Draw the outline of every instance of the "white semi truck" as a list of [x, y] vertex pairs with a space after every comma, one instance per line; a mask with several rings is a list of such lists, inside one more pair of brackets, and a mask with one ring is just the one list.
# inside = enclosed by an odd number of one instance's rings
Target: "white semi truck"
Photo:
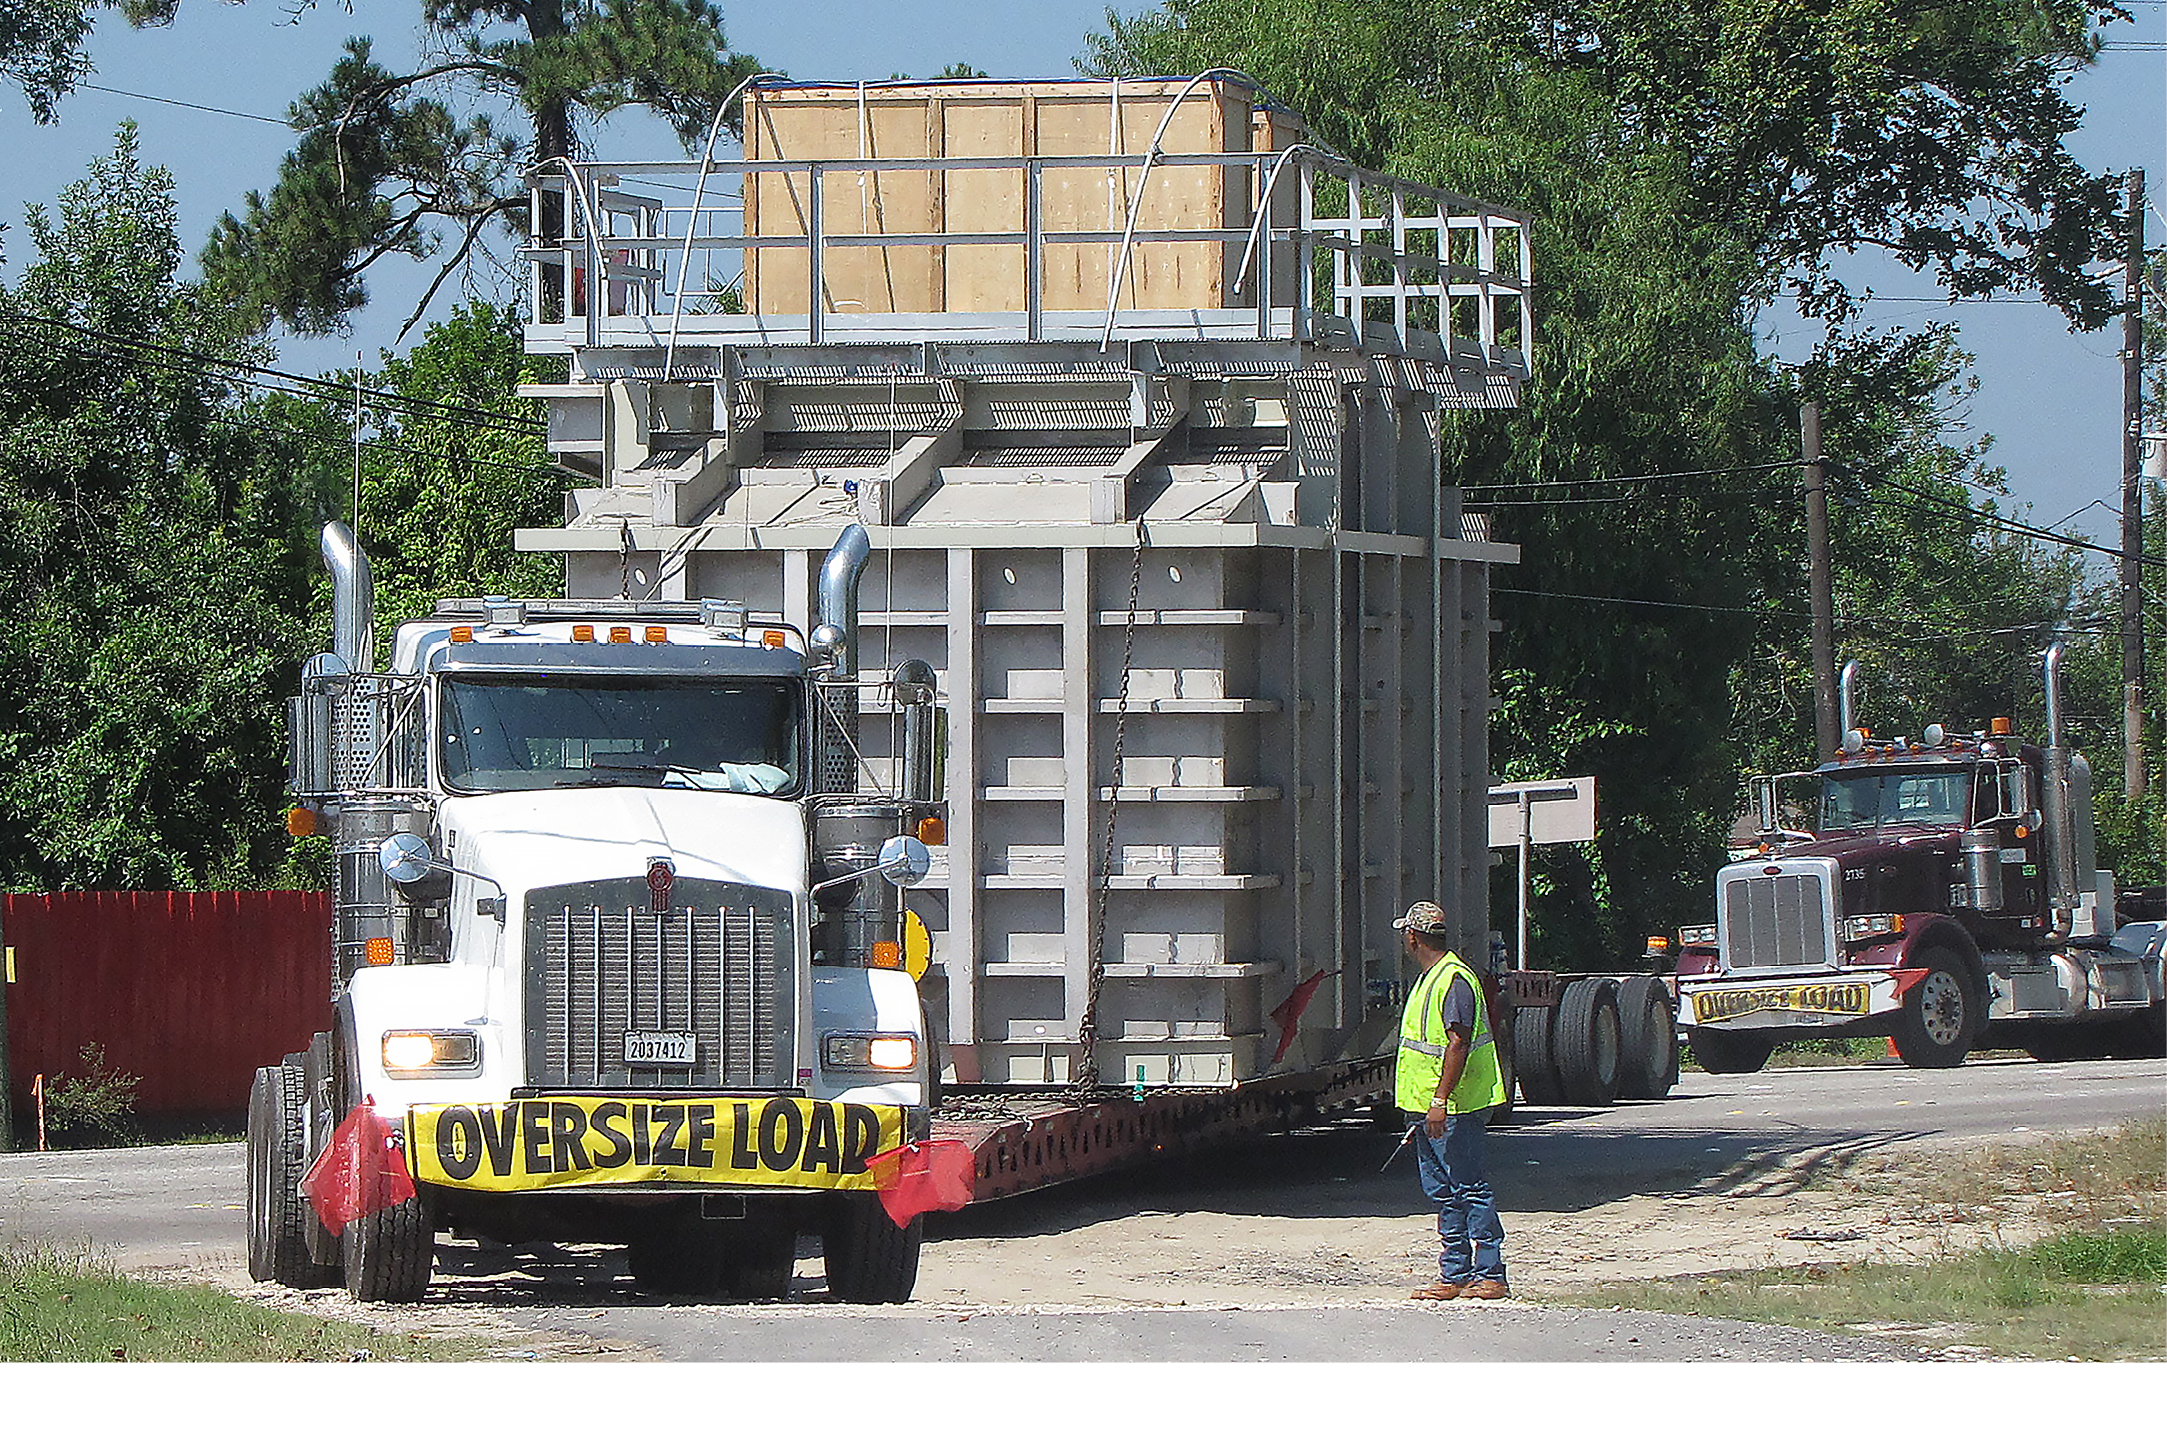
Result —
[[[293, 790], [336, 845], [334, 975], [326, 1026], [307, 1051], [258, 1072], [249, 1107], [247, 1212], [251, 1275], [299, 1287], [343, 1284], [359, 1300], [414, 1300], [429, 1283], [434, 1233], [628, 1242], [634, 1279], [653, 1290], [765, 1297], [788, 1292], [799, 1235], [822, 1237], [831, 1294], [861, 1301], [907, 1300], [916, 1274], [921, 1223], [896, 1228], [879, 1204], [867, 1159], [926, 1135], [929, 1061], [924, 1014], [910, 970], [901, 887], [922, 879], [938, 814], [931, 673], [905, 662], [888, 684], [908, 754], [887, 758], [898, 795], [857, 790], [856, 588], [871, 547], [852, 526], [827, 556], [811, 636], [731, 602], [453, 601], [396, 632], [387, 671], [375, 670], [370, 566], [347, 529], [333, 522], [323, 536], [335, 592], [335, 648], [309, 665], [293, 714]], [[329, 1232], [301, 1191], [305, 1172], [355, 1107], [372, 1108], [394, 1135], [415, 1195]]]

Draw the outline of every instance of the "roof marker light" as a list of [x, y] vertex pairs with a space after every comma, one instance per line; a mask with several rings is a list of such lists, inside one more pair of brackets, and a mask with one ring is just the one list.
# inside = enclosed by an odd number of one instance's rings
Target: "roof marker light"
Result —
[[2005, 716], [1992, 718], [1989, 727], [1989, 734], [1996, 736], [2009, 736], [2014, 734], [2013, 719]]
[[668, 640], [667, 626], [651, 625], [644, 629], [644, 638], [647, 644], [666, 644]]
[[571, 627], [571, 639], [575, 642], [593, 642], [595, 638], [595, 630], [592, 624], [584, 623], [577, 623]]
[[770, 629], [763, 632], [762, 639], [763, 645], [770, 648], [784, 648], [787, 643], [787, 634], [780, 630]]
[[631, 627], [622, 625], [610, 627], [608, 640], [612, 643], [629, 644], [632, 639]]
[[451, 628], [449, 640], [454, 644], [466, 644], [474, 641], [474, 628], [470, 625], [459, 625]]

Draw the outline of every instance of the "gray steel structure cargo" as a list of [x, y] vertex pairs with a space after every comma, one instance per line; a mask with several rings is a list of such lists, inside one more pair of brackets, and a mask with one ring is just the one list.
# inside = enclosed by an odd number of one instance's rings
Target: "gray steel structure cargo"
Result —
[[[1526, 216], [1358, 169], [1299, 142], [1257, 151], [1300, 132], [1234, 79], [1100, 83], [1123, 154], [1040, 154], [1033, 106], [1082, 84], [758, 86], [749, 103], [757, 160], [555, 165], [535, 177], [531, 352], [570, 355], [570, 383], [528, 388], [548, 401], [551, 449], [594, 482], [569, 494], [563, 527], [520, 532], [521, 548], [564, 554], [570, 597], [730, 598], [810, 630], [820, 558], [849, 521], [871, 528], [859, 665], [869, 679], [908, 655], [934, 664], [947, 705], [947, 843], [912, 906], [933, 933], [934, 963], [921, 986], [955, 1081], [1028, 1086], [1077, 1081], [1086, 1033], [1104, 1084], [1217, 1088], [1387, 1052], [1402, 978], [1395, 908], [1424, 895], [1444, 902], [1462, 955], [1486, 956], [1489, 567], [1517, 557], [1468, 520], [1438, 458], [1439, 411], [1516, 404], [1531, 332]], [[1016, 109], [1014, 154], [949, 154], [941, 108]], [[866, 756], [900, 755], [892, 704], [869, 686], [859, 707]], [[823, 296], [811, 313], [737, 313], [734, 298], [764, 295]], [[1012, 266], [1016, 310], [953, 310], [946, 297], [988, 294]], [[1273, 1010], [1322, 972], [1282, 1058]], [[1228, 148], [1173, 154], [1164, 137], [1186, 132]], [[914, 154], [866, 143], [898, 132], [928, 137]], [[716, 281], [758, 254], [758, 288]], [[1138, 98], [1164, 118], [1138, 150]], [[1069, 309], [1092, 283], [1106, 286], [1104, 308]], [[896, 124], [896, 105], [925, 107], [923, 128]], [[751, 192], [762, 199], [750, 234], [736, 219]], [[1075, 200], [1105, 187], [1103, 220]], [[940, 276], [968, 258], [971, 285]]]

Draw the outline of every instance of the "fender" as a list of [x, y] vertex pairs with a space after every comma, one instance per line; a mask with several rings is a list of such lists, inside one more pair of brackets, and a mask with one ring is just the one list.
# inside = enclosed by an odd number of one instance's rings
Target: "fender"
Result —
[[1940, 913], [1905, 914], [1905, 930], [1894, 939], [1876, 942], [1850, 954], [1846, 970], [1879, 969], [1899, 974], [1898, 993], [1899, 998], [1925, 974], [1918, 960], [1928, 949], [1945, 948], [1954, 953], [1962, 964], [1982, 1005], [1988, 1000], [1984, 966], [1974, 939], [1956, 920]]

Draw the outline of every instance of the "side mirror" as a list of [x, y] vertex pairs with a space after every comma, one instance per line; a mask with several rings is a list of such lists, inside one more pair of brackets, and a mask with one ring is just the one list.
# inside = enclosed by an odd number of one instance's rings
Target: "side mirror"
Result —
[[931, 856], [928, 847], [914, 836], [898, 835], [883, 843], [878, 853], [875, 868], [883, 878], [900, 888], [911, 887], [924, 880], [931, 870]]
[[391, 835], [382, 842], [378, 851], [379, 864], [388, 879], [402, 886], [411, 885], [422, 880], [441, 866], [427, 840], [420, 836], [404, 832]]

